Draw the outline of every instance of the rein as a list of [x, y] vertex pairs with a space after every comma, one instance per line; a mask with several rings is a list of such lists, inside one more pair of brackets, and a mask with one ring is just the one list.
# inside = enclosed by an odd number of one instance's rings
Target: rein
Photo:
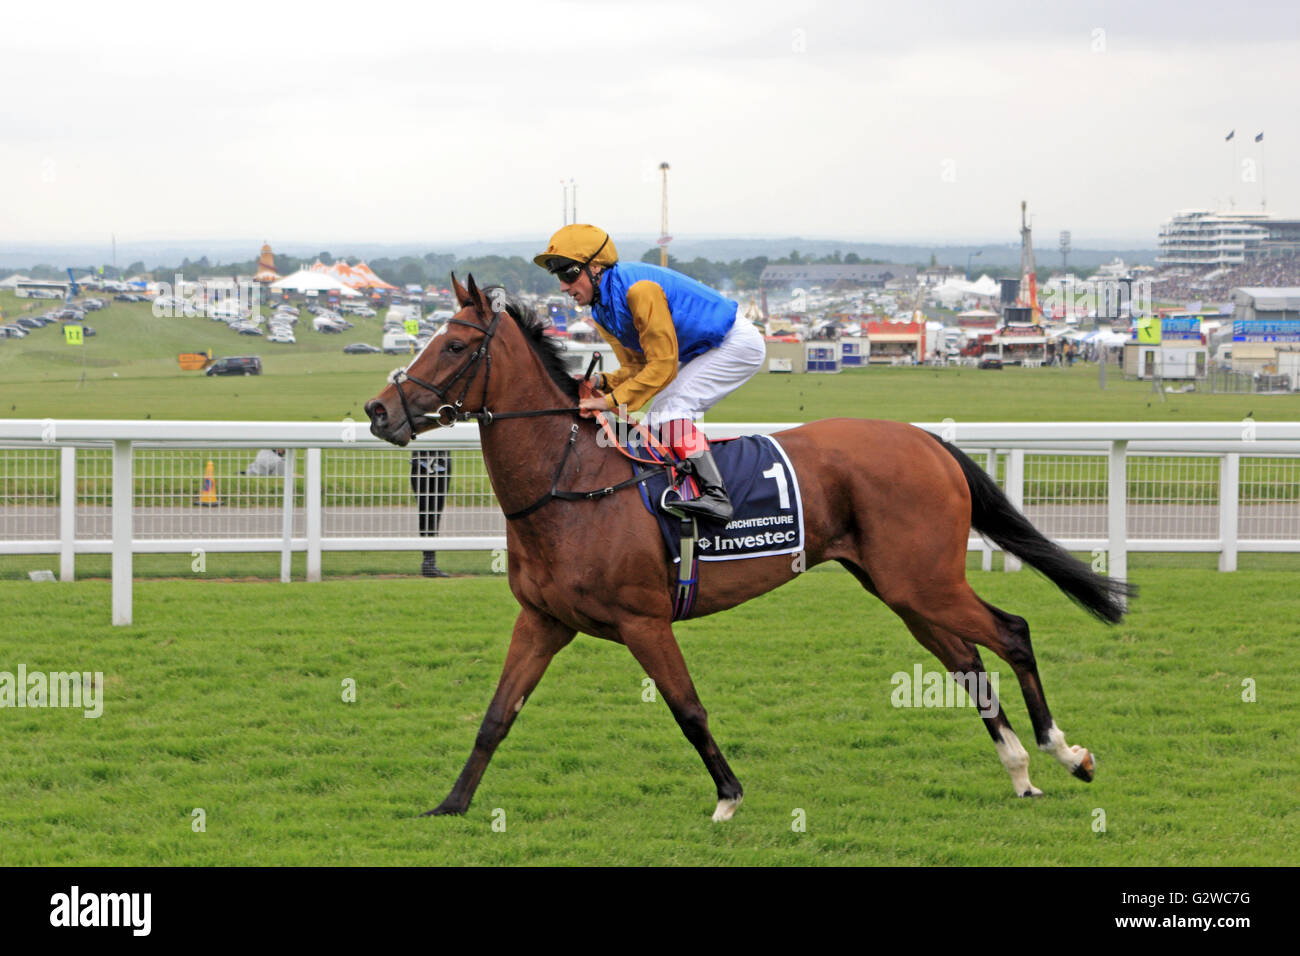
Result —
[[[485, 407], [478, 411], [465, 411], [463, 405], [475, 378], [480, 361], [486, 363], [484, 397], [486, 402], [491, 370], [490, 346], [503, 313], [494, 311], [491, 323], [486, 326], [464, 319], [452, 318], [447, 322], [463, 325], [484, 333], [484, 338], [466, 363], [441, 387], [410, 375], [406, 368], [395, 370], [389, 378], [398, 395], [408, 422], [416, 421], [401, 385], [408, 381], [433, 393], [443, 404], [433, 413], [424, 413], [422, 417], [436, 419], [439, 426], [445, 427], [458, 422], [476, 421], [480, 426], [487, 426], [496, 421], [566, 414], [582, 414], [580, 406], [500, 412], [493, 412]], [[618, 452], [634, 463], [653, 466], [633, 472], [633, 477], [613, 485], [587, 491], [567, 491], [559, 489], [558, 485], [579, 433], [579, 423], [572, 424], [564, 452], [554, 475], [550, 490], [526, 508], [505, 514], [506, 521], [528, 517], [553, 500], [594, 500], [646, 481], [665, 467], [675, 472], [676, 458], [640, 423], [635, 426], [647, 445], [664, 456], [668, 462], [639, 457], [626, 450], [618, 440], [607, 416], [602, 411], [594, 411], [595, 418]], [[466, 372], [470, 373], [458, 398], [452, 403], [447, 403], [447, 392]], [[599, 356], [597, 352], [583, 380], [583, 389], [588, 391], [587, 379]]]

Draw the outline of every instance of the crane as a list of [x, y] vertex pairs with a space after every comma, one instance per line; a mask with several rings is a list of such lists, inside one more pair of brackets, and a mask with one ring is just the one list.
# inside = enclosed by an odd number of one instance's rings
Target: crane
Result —
[[1032, 230], [1027, 220], [1027, 202], [1022, 200], [1021, 207], [1022, 217], [1021, 234], [1022, 244], [1020, 272], [1022, 278], [1020, 304], [1030, 307], [1032, 320], [1035, 325], [1041, 324], [1041, 312], [1038, 304], [1036, 270], [1032, 242]]

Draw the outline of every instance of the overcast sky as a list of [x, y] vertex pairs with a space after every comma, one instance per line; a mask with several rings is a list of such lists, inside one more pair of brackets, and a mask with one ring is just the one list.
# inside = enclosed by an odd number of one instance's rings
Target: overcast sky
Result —
[[1054, 247], [1057, 234], [1154, 242], [1159, 223], [1186, 206], [1259, 210], [1300, 217], [1300, 3], [1290, 2], [906, 2], [900, 3], [656, 1], [283, 4], [268, 1], [203, 4], [126, 2], [117, 4], [10, 4], [0, 36], [0, 240], [227, 238], [315, 240], [340, 252], [346, 243], [545, 237], [561, 224], [561, 180], [576, 180], [579, 216], [616, 234], [659, 231], [659, 162], [670, 162], [670, 231], [681, 236], [796, 235], [871, 241], [1016, 240], [1020, 199], [1028, 199], [1039, 243]]

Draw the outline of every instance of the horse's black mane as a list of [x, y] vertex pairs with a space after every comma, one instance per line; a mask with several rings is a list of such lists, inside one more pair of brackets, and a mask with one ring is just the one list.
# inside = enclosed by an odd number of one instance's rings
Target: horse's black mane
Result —
[[506, 312], [513, 318], [540, 359], [548, 374], [565, 395], [576, 404], [579, 398], [578, 383], [566, 366], [563, 357], [565, 349], [561, 339], [544, 334], [548, 324], [536, 315], [534, 310], [523, 305], [515, 299], [507, 297], [506, 302]]

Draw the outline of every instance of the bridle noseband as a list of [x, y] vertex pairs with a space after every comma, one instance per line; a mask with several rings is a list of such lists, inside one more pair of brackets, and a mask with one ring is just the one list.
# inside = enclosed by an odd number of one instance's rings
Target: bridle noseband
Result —
[[[389, 380], [397, 392], [413, 437], [416, 417], [412, 412], [402, 387], [403, 383], [408, 381], [433, 393], [442, 403], [434, 413], [425, 413], [421, 417], [437, 419], [440, 425], [447, 426], [457, 421], [466, 421], [476, 418], [483, 424], [489, 424], [494, 416], [484, 408], [480, 413], [466, 413], [461, 409], [476, 376], [479, 362], [486, 359], [484, 395], [486, 401], [487, 387], [490, 380], [491, 361], [489, 349], [501, 317], [501, 312], [494, 311], [491, 322], [486, 326], [464, 319], [451, 318], [446, 323], [464, 325], [484, 333], [484, 337], [468, 361], [441, 387], [409, 374], [409, 367], [396, 370], [391, 374]], [[459, 398], [448, 404], [447, 394], [455, 383], [469, 371]]]

